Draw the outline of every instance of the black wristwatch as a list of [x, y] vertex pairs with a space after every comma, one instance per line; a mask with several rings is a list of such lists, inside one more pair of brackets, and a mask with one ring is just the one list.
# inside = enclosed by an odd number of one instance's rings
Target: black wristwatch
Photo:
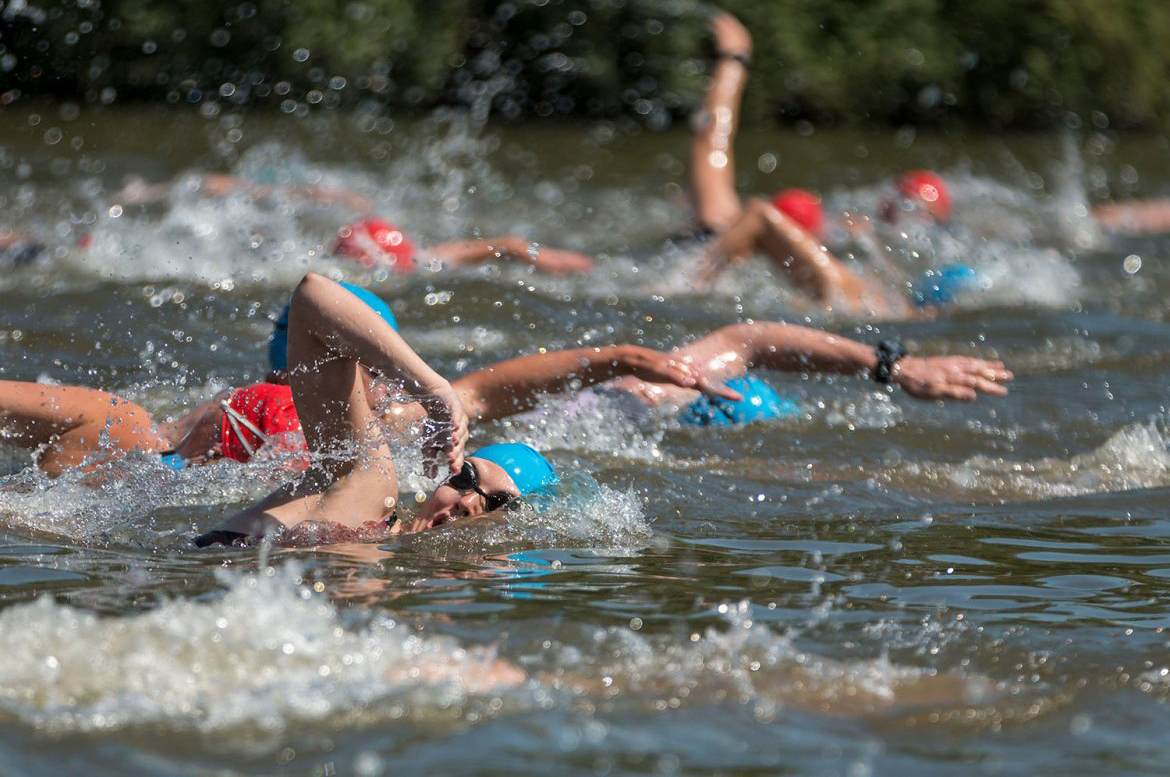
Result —
[[907, 355], [908, 351], [900, 342], [884, 340], [879, 342], [875, 350], [877, 362], [872, 374], [874, 381], [881, 384], [891, 384], [893, 369], [897, 361]]

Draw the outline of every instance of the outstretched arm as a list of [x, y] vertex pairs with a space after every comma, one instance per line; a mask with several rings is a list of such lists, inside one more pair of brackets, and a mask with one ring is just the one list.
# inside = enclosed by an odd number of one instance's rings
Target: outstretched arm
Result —
[[696, 389], [731, 399], [740, 398], [736, 392], [708, 382], [706, 376], [691, 363], [669, 354], [633, 345], [618, 345], [605, 347], [565, 350], [510, 359], [473, 372], [452, 382], [470, 416], [483, 420], [494, 419], [525, 411], [535, 406], [541, 394], [558, 393], [568, 388], [596, 384], [617, 377], [630, 375], [649, 381], [668, 383], [686, 388]]
[[[793, 324], [773, 322], [761, 322], [724, 327], [702, 339], [677, 350], [679, 356], [694, 363], [713, 376], [724, 378], [740, 374], [752, 368], [786, 371], [801, 371], [872, 376], [878, 360], [873, 347], [841, 336]], [[1000, 383], [1012, 380], [1012, 373], [1000, 362], [969, 357], [949, 356], [927, 357], [906, 356], [897, 361], [890, 378], [912, 396], [922, 399], [950, 399], [974, 400], [979, 392], [1003, 396], [1008, 390]]]
[[296, 407], [315, 463], [303, 477], [273, 493], [258, 504], [228, 519], [213, 532], [260, 536], [281, 525], [291, 527], [309, 519], [355, 526], [380, 519], [395, 505], [397, 486], [393, 462], [368, 399], [367, 368], [396, 381], [406, 393], [417, 399], [441, 428], [435, 446], [444, 456], [453, 473], [460, 470], [467, 433], [467, 419], [451, 386], [428, 366], [382, 318], [366, 306], [353, 304], [352, 294], [322, 276], [309, 273], [293, 295], [289, 323], [290, 382]]
[[811, 234], [768, 202], [753, 198], [742, 215], [716, 242], [708, 252], [695, 278], [697, 286], [707, 286], [731, 265], [757, 253], [766, 256], [790, 281], [796, 288], [818, 303], [838, 307], [855, 314], [890, 316], [906, 316], [909, 310], [905, 303], [895, 304], [874, 284], [851, 270], [827, 249]]
[[695, 117], [689, 168], [691, 194], [699, 224], [715, 233], [721, 233], [730, 227], [740, 215], [742, 208], [735, 189], [733, 149], [743, 91], [747, 80], [747, 63], [753, 50], [751, 36], [735, 17], [727, 13], [717, 13], [712, 20], [712, 30], [715, 40], [717, 58], [702, 108]]
[[1110, 203], [1094, 207], [1091, 214], [1099, 227], [1112, 233], [1130, 236], [1137, 236], [1170, 233], [1170, 199], [1155, 199]]
[[567, 250], [548, 247], [516, 236], [503, 236], [491, 238], [444, 242], [429, 248], [428, 253], [446, 264], [453, 266], [463, 266], [507, 259], [528, 263], [541, 270], [555, 274], [586, 272], [592, 269], [594, 261], [587, 255]]

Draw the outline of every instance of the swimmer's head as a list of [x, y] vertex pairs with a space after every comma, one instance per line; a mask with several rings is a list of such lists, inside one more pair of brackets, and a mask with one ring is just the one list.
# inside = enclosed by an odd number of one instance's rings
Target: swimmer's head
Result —
[[468, 455], [465, 459], [462, 471], [439, 486], [420, 508], [417, 519], [426, 521], [428, 526], [436, 526], [455, 518], [468, 518], [483, 515], [518, 498], [539, 493], [548, 489], [557, 482], [556, 472], [546, 458], [528, 445], [517, 443], [503, 443], [484, 447]]
[[790, 188], [781, 191], [774, 196], [771, 202], [776, 209], [787, 216], [815, 237], [821, 237], [824, 225], [824, 216], [820, 198], [811, 192], [803, 189]]
[[413, 271], [415, 249], [412, 243], [398, 227], [383, 219], [371, 217], [342, 227], [338, 230], [338, 237], [334, 247], [335, 252], [346, 255], [366, 267], [386, 267], [404, 273]]
[[679, 418], [682, 423], [704, 426], [724, 426], [744, 424], [766, 419], [791, 417], [800, 413], [800, 407], [791, 400], [780, 396], [773, 388], [760, 379], [752, 376], [743, 376], [727, 381], [725, 385], [741, 394], [743, 399], [735, 401], [703, 395], [683, 411]]
[[[275, 322], [273, 336], [269, 344], [269, 353], [270, 369], [274, 372], [287, 371], [287, 344], [289, 305], [285, 305], [279, 319]], [[367, 289], [350, 283], [342, 282], [340, 285], [373, 310], [394, 329], [398, 330], [396, 319], [390, 307], [379, 297]]]
[[910, 299], [917, 307], [944, 306], [955, 303], [958, 298], [980, 288], [980, 279], [976, 270], [967, 265], [955, 263], [946, 265], [934, 270], [927, 271], [913, 286]]
[[882, 218], [892, 223], [897, 221], [901, 210], [909, 210], [920, 209], [937, 222], [948, 222], [952, 213], [952, 204], [949, 189], [941, 177], [937, 173], [927, 170], [917, 170], [903, 174], [896, 182], [897, 195], [884, 201], [882, 205]]
[[301, 430], [301, 425], [288, 386], [262, 383], [235, 390], [225, 404], [220, 421], [220, 451], [224, 458], [246, 463], [270, 439], [280, 435]]

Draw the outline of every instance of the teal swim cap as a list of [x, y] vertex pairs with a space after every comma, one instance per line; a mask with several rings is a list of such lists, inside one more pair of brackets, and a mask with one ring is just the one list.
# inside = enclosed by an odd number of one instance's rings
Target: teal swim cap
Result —
[[503, 468], [511, 478], [523, 497], [558, 482], [554, 469], [544, 456], [530, 446], [520, 443], [503, 443], [486, 446], [468, 456], [493, 462]]
[[919, 307], [946, 305], [954, 303], [961, 294], [979, 289], [979, 276], [975, 269], [964, 264], [957, 263], [944, 265], [936, 270], [927, 271], [914, 286], [911, 297], [914, 304]]
[[734, 401], [703, 395], [683, 411], [679, 418], [682, 423], [704, 426], [710, 425], [721, 426], [744, 424], [766, 419], [791, 417], [800, 413], [800, 408], [793, 400], [782, 397], [770, 386], [762, 380], [753, 376], [742, 376], [727, 381], [725, 385], [740, 393], [744, 399]]
[[[269, 350], [270, 370], [275, 371], [287, 370], [287, 338], [289, 305], [286, 305], [274, 326], [274, 331], [272, 339], [269, 344]], [[396, 319], [390, 307], [379, 297], [367, 289], [343, 281], [340, 285], [372, 309], [396, 331], [398, 330]]]

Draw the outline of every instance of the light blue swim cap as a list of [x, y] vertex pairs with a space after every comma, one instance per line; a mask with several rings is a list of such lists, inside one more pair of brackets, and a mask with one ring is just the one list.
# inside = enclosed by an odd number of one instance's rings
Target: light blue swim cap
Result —
[[160, 459], [163, 464], [172, 469], [178, 471], [186, 468], [187, 462], [179, 453], [172, 451], [172, 452], [161, 454]]
[[703, 395], [683, 411], [679, 418], [682, 423], [704, 426], [710, 425], [725, 426], [749, 423], [760, 420], [791, 417], [800, 413], [800, 408], [793, 400], [782, 397], [764, 381], [753, 376], [742, 376], [727, 381], [725, 385], [740, 393], [743, 399], [735, 401]]
[[979, 276], [975, 269], [964, 264], [946, 264], [938, 269], [926, 272], [914, 286], [911, 296], [912, 302], [919, 307], [946, 305], [954, 303], [957, 297], [964, 293], [979, 289]]
[[554, 469], [544, 456], [530, 446], [520, 443], [503, 443], [486, 446], [468, 456], [493, 462], [503, 468], [511, 478], [522, 496], [538, 491], [557, 482], [557, 475]]
[[[287, 338], [289, 305], [285, 305], [280, 317], [275, 324], [273, 336], [269, 344], [269, 352], [270, 370], [275, 371], [282, 371], [287, 369]], [[393, 329], [398, 330], [396, 319], [390, 307], [379, 297], [367, 289], [343, 281], [340, 285], [354, 295], [385, 320]]]

